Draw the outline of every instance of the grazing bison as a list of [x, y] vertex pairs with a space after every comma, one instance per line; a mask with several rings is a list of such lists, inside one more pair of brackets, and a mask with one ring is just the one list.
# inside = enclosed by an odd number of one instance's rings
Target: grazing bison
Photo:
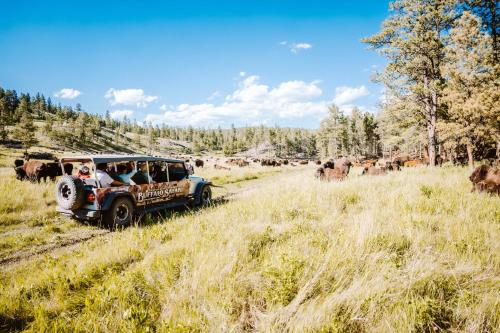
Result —
[[261, 162], [261, 166], [279, 166], [282, 164], [277, 161], [273, 159], [263, 159]]
[[[60, 163], [56, 162], [52, 162], [46, 163], [36, 160], [29, 160], [20, 165], [17, 159], [15, 162], [16, 167], [14, 168], [16, 173], [16, 179], [21, 180], [27, 179], [33, 182], [35, 181], [39, 182], [42, 178], [45, 182], [47, 178], [54, 181], [57, 176], [63, 175]], [[68, 175], [72, 175], [73, 165], [70, 163], [63, 164], [64, 174]]]
[[15, 167], [22, 167], [24, 164], [24, 160], [20, 159], [17, 159], [14, 161]]
[[40, 161], [34, 160], [27, 160], [22, 167], [26, 175], [26, 178], [33, 182], [35, 181], [39, 182], [43, 176], [45, 180], [44, 173], [46, 168], [46, 164]]
[[217, 164], [215, 164], [214, 167], [215, 169], [226, 170], [230, 171], [231, 169], [232, 168], [222, 166]]
[[334, 169], [335, 167], [335, 165], [333, 161], [331, 160], [329, 161], [328, 161], [323, 164], [323, 168], [327, 169], [326, 168]]
[[365, 167], [363, 170], [362, 174], [365, 175], [365, 174], [372, 175], [385, 175], [386, 173], [386, 171], [382, 169], [371, 166], [369, 167]]
[[198, 167], [204, 167], [204, 161], [200, 159], [196, 159], [195, 162], [195, 166]]
[[340, 181], [344, 180], [346, 176], [344, 174], [341, 170], [337, 168], [333, 169], [329, 168], [322, 168], [322, 167], [317, 169], [316, 173], [316, 177], [320, 179], [320, 180], [329, 181]]
[[342, 157], [334, 161], [329, 161], [325, 162], [321, 168], [317, 169], [316, 173], [316, 177], [322, 180], [330, 181], [335, 180], [339, 180], [339, 181], [343, 180], [347, 177], [350, 168], [352, 164], [347, 158]]
[[492, 193], [493, 194], [500, 194], [500, 169], [486, 165], [481, 165], [475, 169], [472, 173], [469, 178], [473, 185], [472, 191]]
[[344, 175], [344, 177], [347, 177], [348, 174], [351, 166], [352, 166], [352, 164], [346, 157], [342, 157], [342, 155], [340, 158], [334, 161], [335, 168], [340, 170]]
[[[40, 179], [43, 178], [45, 182], [47, 177], [48, 178], [53, 181], [55, 181], [56, 177], [59, 176], [63, 175], [63, 172], [61, 168], [61, 164], [57, 162], [53, 162], [49, 163], [46, 163], [46, 166], [40, 175]], [[64, 174], [67, 175], [71, 175], [73, 170], [73, 165], [70, 163], [65, 163], [63, 164]]]
[[16, 179], [21, 181], [26, 179], [27, 178], [26, 173], [24, 170], [24, 169], [22, 165], [21, 166], [17, 166], [14, 168], [16, 175]]

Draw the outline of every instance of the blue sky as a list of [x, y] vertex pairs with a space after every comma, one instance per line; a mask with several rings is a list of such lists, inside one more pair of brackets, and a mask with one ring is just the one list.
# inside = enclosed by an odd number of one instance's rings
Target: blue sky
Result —
[[122, 1], [92, 2], [53, 1], [41, 2], [29, 1], [3, 3], [0, 18], [0, 86], [22, 92], [41, 92], [64, 105], [81, 103], [85, 111], [103, 114], [107, 109], [116, 117], [127, 116], [132, 119], [176, 126], [222, 127], [260, 124], [316, 128], [326, 113], [327, 106], [334, 102], [347, 112], [354, 106], [374, 113], [381, 94], [381, 86], [370, 83], [371, 74], [384, 66], [384, 60], [360, 42], [361, 38], [377, 32], [388, 11], [388, 0], [332, 1], [269, 1], [195, 1], [157, 2]]

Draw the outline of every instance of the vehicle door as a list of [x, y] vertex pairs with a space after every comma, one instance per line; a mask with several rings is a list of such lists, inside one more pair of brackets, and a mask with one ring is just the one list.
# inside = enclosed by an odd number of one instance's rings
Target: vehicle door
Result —
[[183, 162], [167, 162], [168, 170], [169, 186], [174, 198], [186, 198], [189, 193], [189, 182], [188, 173]]

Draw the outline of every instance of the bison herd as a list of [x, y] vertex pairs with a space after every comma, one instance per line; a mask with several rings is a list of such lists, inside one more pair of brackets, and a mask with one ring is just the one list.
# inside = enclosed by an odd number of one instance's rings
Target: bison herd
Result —
[[38, 160], [28, 160], [16, 159], [14, 168], [16, 175], [16, 179], [21, 180], [28, 180], [34, 182], [39, 182], [43, 179], [45, 182], [48, 178], [53, 181], [59, 176], [63, 175], [63, 169], [65, 174], [71, 175], [73, 168], [72, 164], [67, 163], [62, 166], [59, 162], [45, 162]]
[[[400, 157], [395, 158], [391, 161], [383, 160], [367, 160], [351, 162], [344, 156], [334, 160], [330, 160], [324, 163], [321, 167], [316, 170], [316, 178], [326, 181], [343, 181], [347, 176], [351, 166], [363, 167], [362, 175], [384, 175], [391, 171], [399, 171], [403, 167], [414, 167], [420, 165], [427, 165], [426, 159], [412, 159]], [[472, 173], [469, 178], [473, 185], [472, 191], [492, 193], [500, 195], [500, 170], [498, 160], [491, 165], [482, 165], [476, 168]], [[442, 160], [438, 160], [438, 166], [442, 166]]]
[[[293, 166], [300, 165], [306, 165], [310, 163], [321, 165], [316, 171], [316, 178], [323, 181], [341, 181], [346, 179], [349, 173], [350, 169], [354, 166], [363, 168], [362, 175], [384, 175], [392, 171], [399, 171], [402, 167], [406, 168], [429, 164], [426, 159], [412, 159], [408, 156], [401, 155], [390, 160], [382, 159], [374, 159], [354, 160], [352, 163], [348, 158], [340, 156], [339, 158], [323, 163], [319, 160], [312, 161], [308, 160], [293, 160], [269, 158], [247, 160], [243, 158], [230, 158], [225, 160], [226, 166], [222, 165], [217, 157], [213, 166], [215, 169], [231, 171], [230, 166], [239, 167], [244, 167], [249, 166], [252, 162], [263, 167], [279, 167], [285, 165]], [[47, 162], [40, 160], [28, 159], [16, 159], [14, 168], [17, 180], [28, 180], [34, 182], [46, 181], [47, 178], [53, 181], [59, 176], [64, 174], [71, 175], [73, 170], [73, 165], [69, 163], [62, 164], [56, 160], [55, 161]], [[472, 173], [469, 178], [473, 185], [472, 191], [500, 194], [500, 169], [496, 160], [495, 165], [482, 165], [476, 168]], [[205, 167], [205, 161], [199, 158], [194, 160], [195, 167]], [[442, 165], [442, 159], [438, 158], [438, 166]]]

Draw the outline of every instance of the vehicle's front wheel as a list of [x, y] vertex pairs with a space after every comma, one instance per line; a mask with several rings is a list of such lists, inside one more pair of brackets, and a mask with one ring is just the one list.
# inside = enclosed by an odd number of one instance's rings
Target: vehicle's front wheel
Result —
[[129, 226], [132, 222], [134, 212], [134, 208], [132, 202], [127, 198], [122, 197], [115, 199], [110, 208], [104, 215], [104, 221], [107, 225], [113, 229], [117, 227], [124, 227]]
[[211, 189], [209, 185], [204, 185], [201, 191], [200, 196], [200, 200], [199, 202], [200, 206], [207, 206], [211, 204], [212, 200], [212, 193]]

